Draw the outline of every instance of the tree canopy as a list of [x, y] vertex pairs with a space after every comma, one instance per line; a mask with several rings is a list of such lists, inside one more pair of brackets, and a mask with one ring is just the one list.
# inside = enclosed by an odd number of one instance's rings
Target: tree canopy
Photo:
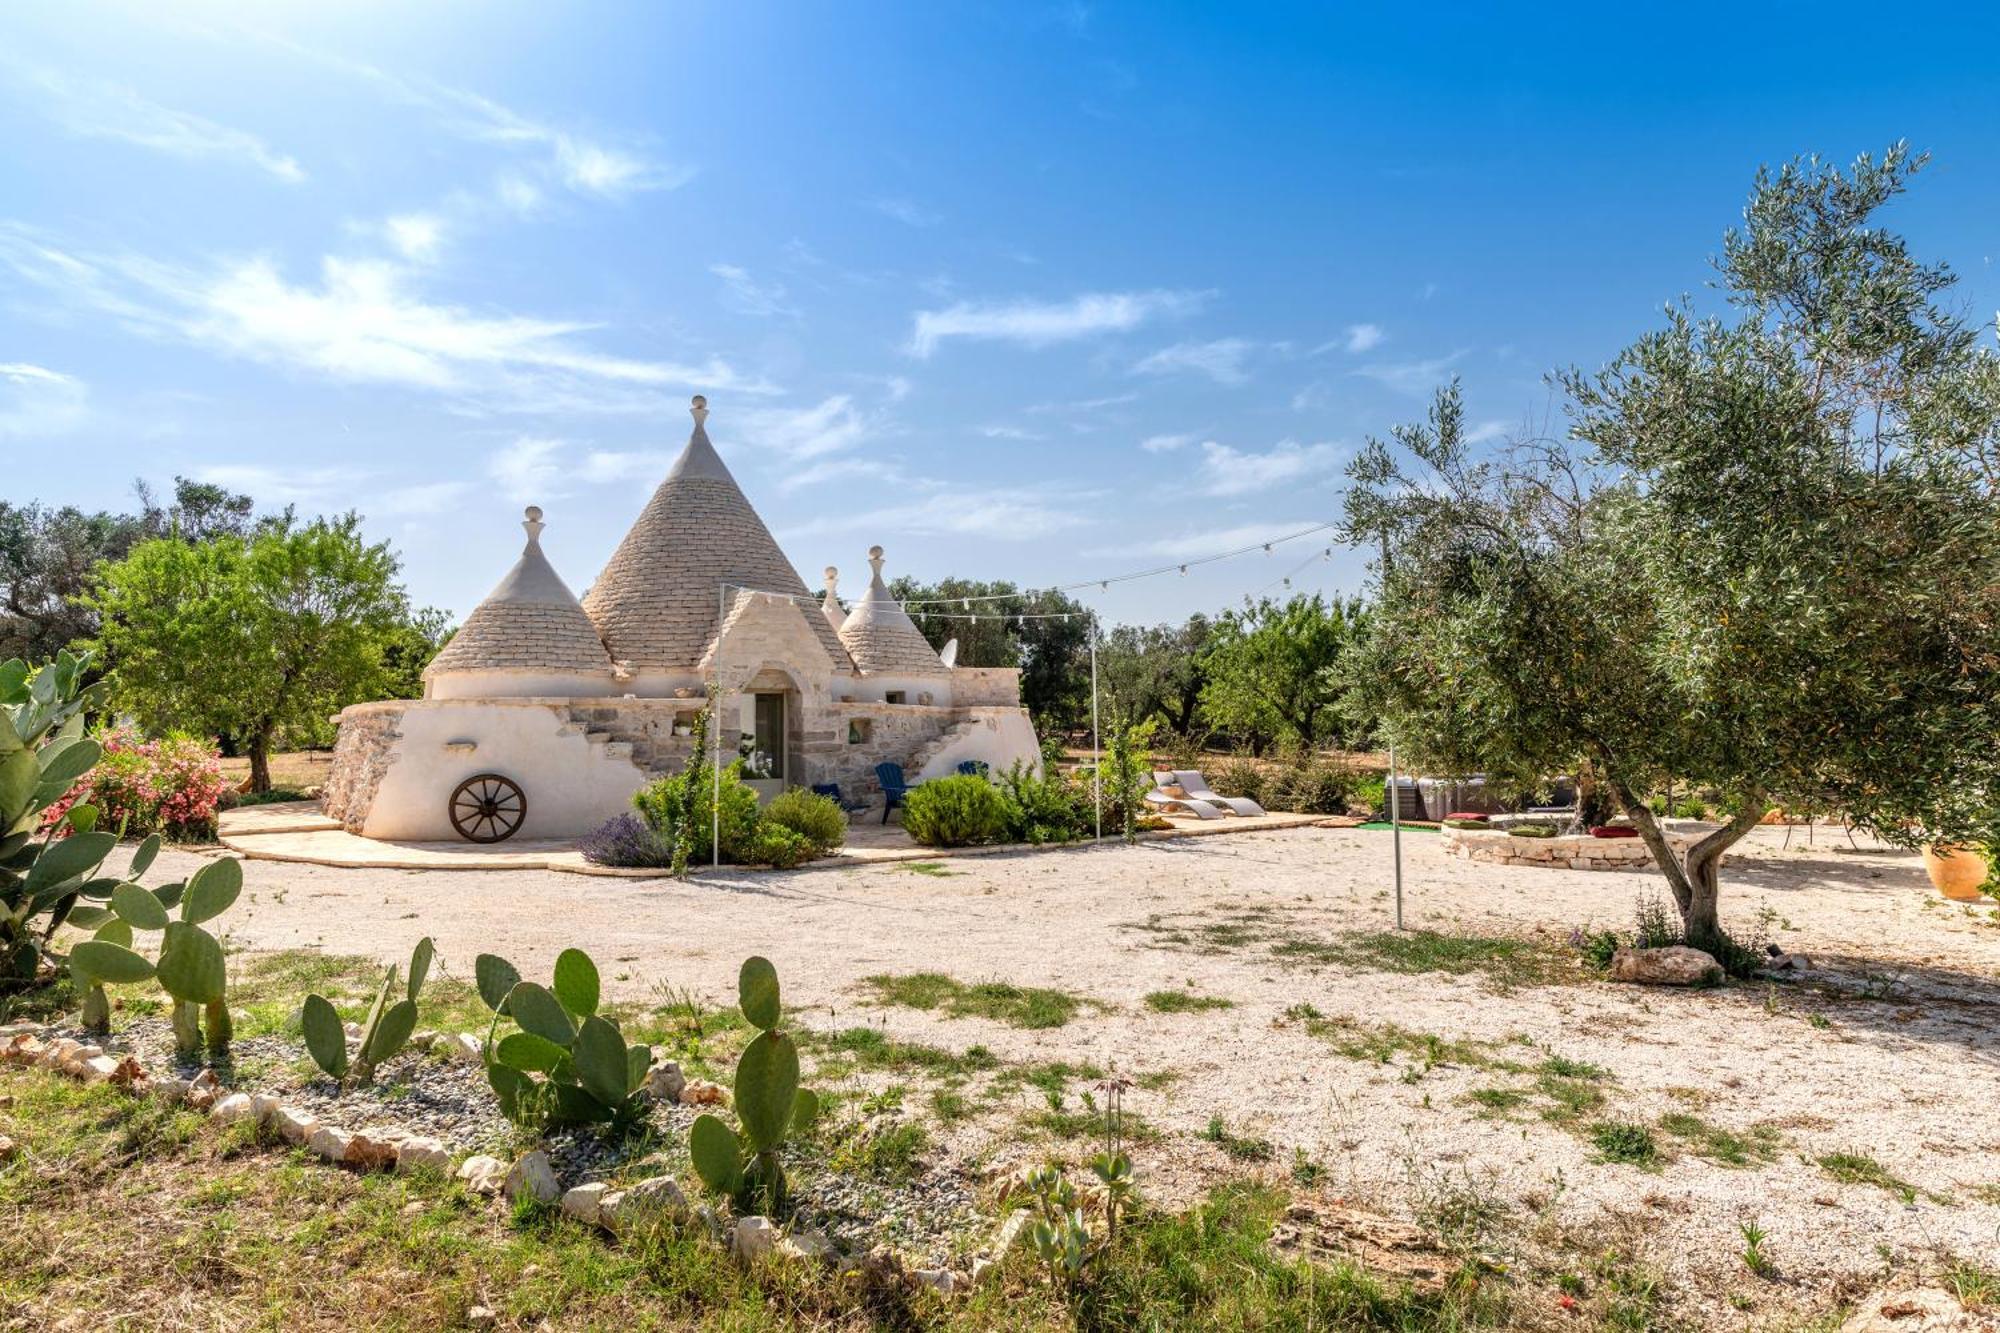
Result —
[[1210, 725], [1239, 734], [1256, 746], [1269, 738], [1306, 749], [1325, 741], [1345, 742], [1347, 725], [1337, 708], [1343, 689], [1343, 666], [1355, 644], [1362, 615], [1360, 602], [1299, 594], [1282, 603], [1268, 597], [1224, 613], [1216, 621], [1205, 652], [1206, 683], [1200, 696]]
[[1067, 730], [1087, 723], [1089, 704], [1088, 658], [1089, 634], [1088, 609], [1059, 590], [1023, 590], [1009, 582], [986, 582], [949, 577], [928, 585], [905, 576], [890, 582], [889, 591], [899, 600], [912, 603], [910, 614], [927, 641], [940, 650], [951, 640], [959, 640], [958, 665], [976, 667], [1020, 667], [1022, 702], [1044, 727]]
[[252, 533], [227, 532], [196, 544], [167, 538], [144, 541], [101, 570], [89, 604], [103, 619], [96, 639], [108, 662], [113, 705], [154, 733], [186, 728], [227, 738], [250, 754], [252, 788], [267, 791], [272, 744], [286, 729], [311, 729], [345, 704], [382, 694], [391, 686], [397, 652], [409, 657], [410, 612], [397, 578], [398, 562], [386, 543], [369, 544], [360, 536], [358, 515], [299, 523], [287, 517], [263, 523]]
[[[1843, 172], [1809, 157], [1759, 177], [1741, 229], [1728, 233], [1716, 270], [1735, 318], [1697, 318], [1684, 304], [1600, 371], [1559, 374], [1571, 422], [1567, 439], [1523, 441], [1499, 456], [1477, 457], [1464, 438], [1457, 386], [1441, 391], [1428, 421], [1372, 442], [1352, 467], [1347, 536], [1371, 544], [1386, 534], [1392, 553], [1358, 683], [1412, 759], [1447, 772], [1487, 771], [1528, 781], [1587, 763], [1601, 776], [1664, 870], [1692, 943], [1729, 952], [1718, 914], [1718, 858], [1773, 805], [1839, 814], [1896, 842], [1992, 838], [2000, 796], [2000, 502], [1991, 465], [2000, 417], [1993, 352], [1941, 302], [1950, 272], [1920, 263], [1873, 218], [1922, 164], [1899, 147]], [[1721, 792], [1730, 822], [1677, 855], [1643, 799], [1669, 782], [1691, 782]]]

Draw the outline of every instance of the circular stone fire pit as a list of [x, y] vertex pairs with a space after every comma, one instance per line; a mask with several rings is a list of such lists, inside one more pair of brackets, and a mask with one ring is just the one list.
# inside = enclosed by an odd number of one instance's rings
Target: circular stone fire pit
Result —
[[[1447, 854], [1478, 862], [1571, 869], [1640, 871], [1655, 869], [1647, 844], [1639, 838], [1611, 839], [1582, 835], [1563, 835], [1546, 838], [1514, 837], [1503, 831], [1445, 828], [1441, 832]], [[1668, 844], [1682, 855], [1704, 832], [1667, 832]]]

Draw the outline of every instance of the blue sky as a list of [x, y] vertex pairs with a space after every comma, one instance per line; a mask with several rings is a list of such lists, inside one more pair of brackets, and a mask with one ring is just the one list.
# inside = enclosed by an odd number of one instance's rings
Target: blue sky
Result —
[[[1343, 460], [1365, 437], [1421, 413], [1433, 385], [1458, 373], [1483, 439], [1550, 417], [1547, 368], [1601, 362], [1683, 292], [1696, 292], [1758, 165], [1810, 150], [1843, 160], [1905, 136], [1937, 162], [1891, 220], [1964, 276], [1959, 299], [1984, 324], [2000, 305], [2000, 22], [1991, 6], [1500, 6], [221, 4], [10, 6], [0, 21], [0, 434], [15, 462], [9, 497], [121, 507], [130, 477], [201, 476], [312, 512], [356, 508], [403, 553], [412, 595], [464, 614], [513, 561], [523, 503], [548, 510], [547, 549], [578, 592], [595, 574], [688, 432], [687, 397], [707, 393], [716, 443], [806, 578], [833, 562], [856, 591], [870, 543], [887, 547], [890, 572], [1068, 583], [1262, 540], [1336, 517]], [[1298, 545], [1090, 597], [1113, 620], [1173, 620], [1271, 587], [1317, 548]], [[1360, 558], [1344, 552], [1299, 571], [1298, 588], [1354, 589]]]

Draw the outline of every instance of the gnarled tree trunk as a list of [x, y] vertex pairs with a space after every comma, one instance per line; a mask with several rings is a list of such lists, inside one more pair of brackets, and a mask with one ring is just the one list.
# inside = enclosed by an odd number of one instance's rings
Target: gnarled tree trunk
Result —
[[1730, 822], [1696, 842], [1682, 859], [1671, 846], [1652, 811], [1626, 783], [1611, 775], [1606, 781], [1622, 809], [1632, 821], [1666, 879], [1680, 913], [1686, 942], [1726, 962], [1730, 942], [1719, 921], [1719, 873], [1721, 857], [1759, 822], [1766, 808], [1762, 791], [1745, 792], [1740, 810]]

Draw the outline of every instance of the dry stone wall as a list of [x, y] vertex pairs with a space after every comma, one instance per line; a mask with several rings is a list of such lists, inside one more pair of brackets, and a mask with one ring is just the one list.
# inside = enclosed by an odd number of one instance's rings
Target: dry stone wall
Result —
[[[1581, 835], [1544, 838], [1515, 837], [1501, 831], [1446, 829], [1441, 832], [1446, 853], [1476, 862], [1585, 870], [1645, 871], [1656, 869], [1647, 845], [1640, 838], [1610, 839]], [[1666, 835], [1670, 846], [1683, 855], [1700, 834], [1670, 832]]]
[[395, 742], [401, 737], [398, 727], [408, 705], [402, 701], [356, 705], [344, 710], [337, 719], [338, 735], [328, 777], [321, 794], [327, 816], [341, 821], [348, 831], [359, 833], [395, 753]]

